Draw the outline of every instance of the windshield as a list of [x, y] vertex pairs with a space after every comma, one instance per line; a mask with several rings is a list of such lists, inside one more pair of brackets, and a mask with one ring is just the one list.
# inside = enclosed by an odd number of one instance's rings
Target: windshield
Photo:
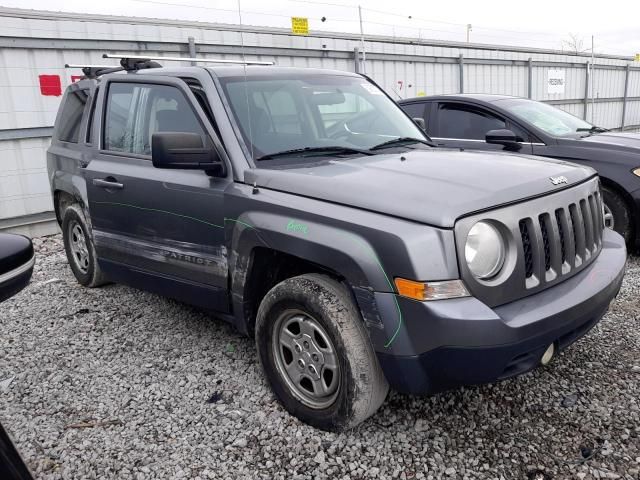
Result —
[[223, 89], [247, 147], [254, 160], [277, 153], [301, 149], [320, 151], [323, 147], [337, 152], [337, 147], [344, 147], [343, 154], [358, 154], [358, 150], [366, 150], [393, 139], [408, 137], [426, 140], [424, 133], [399, 107], [374, 85], [360, 77], [333, 75], [304, 74], [282, 78], [249, 76], [245, 81], [245, 76], [220, 78]]
[[496, 102], [501, 106], [523, 121], [532, 124], [548, 134], [556, 136], [565, 136], [574, 135], [578, 132], [583, 131], [588, 131], [594, 126], [564, 111], [547, 104], [535, 101], [524, 99], [510, 99]]

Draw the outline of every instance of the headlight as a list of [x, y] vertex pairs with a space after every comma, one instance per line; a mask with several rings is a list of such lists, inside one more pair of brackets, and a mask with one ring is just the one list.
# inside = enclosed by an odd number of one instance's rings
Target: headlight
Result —
[[635, 175], [640, 177], [640, 167], [633, 169], [632, 171], [633, 175], [634, 173]]
[[505, 260], [505, 243], [503, 238], [498, 229], [491, 224], [484, 221], [480, 221], [473, 226], [468, 234], [465, 249], [465, 256], [468, 267], [474, 276], [480, 279], [488, 279], [496, 275], [501, 269]]

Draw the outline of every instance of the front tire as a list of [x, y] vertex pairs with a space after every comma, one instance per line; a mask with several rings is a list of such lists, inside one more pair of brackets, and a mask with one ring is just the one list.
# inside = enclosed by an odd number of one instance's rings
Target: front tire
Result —
[[308, 274], [285, 280], [271, 289], [262, 300], [256, 319], [256, 343], [261, 365], [276, 396], [287, 410], [304, 422], [323, 430], [340, 431], [354, 427], [375, 413], [386, 397], [388, 385], [381, 370], [356, 305], [344, 286], [327, 276], [318, 274]]
[[632, 218], [631, 213], [626, 202], [619, 193], [607, 187], [602, 187], [602, 191], [605, 214], [605, 226], [615, 231], [624, 237], [626, 243], [629, 244], [631, 242], [633, 234], [632, 227]]
[[107, 281], [103, 274], [97, 261], [97, 256], [86, 218], [79, 204], [72, 204], [65, 209], [63, 215], [62, 230], [65, 249], [68, 261], [72, 271], [77, 280], [81, 285], [92, 288], [105, 284]]

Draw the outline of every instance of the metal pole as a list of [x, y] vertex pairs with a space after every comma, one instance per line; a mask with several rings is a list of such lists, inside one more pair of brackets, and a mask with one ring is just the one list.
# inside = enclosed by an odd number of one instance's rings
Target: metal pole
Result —
[[587, 118], [588, 106], [589, 94], [590, 86], [589, 88], [591, 74], [590, 73], [590, 63], [588, 60], [586, 63], [586, 68], [585, 73], [586, 71], [585, 80], [585, 89], [584, 104], [583, 119], [586, 120]]
[[360, 5], [358, 7], [359, 16], [360, 32], [361, 38], [362, 60], [362, 73], [366, 73], [366, 56], [364, 38], [363, 26], [362, 13], [362, 9]]
[[528, 98], [532, 100], [532, 90], [533, 74], [533, 70], [532, 59], [530, 56], [528, 59]]
[[460, 93], [464, 93], [464, 59], [463, 54], [459, 54], [459, 87]]
[[[196, 50], [195, 41], [194, 37], [189, 36], [191, 37], [188, 37], [188, 45], [189, 55], [192, 59], [196, 57]], [[197, 65], [197, 63], [195, 62], [191, 62], [192, 67]]]
[[472, 29], [472, 24], [467, 24], [466, 37], [466, 42], [469, 43], [470, 41], [470, 33]]
[[358, 47], [354, 47], [354, 69], [355, 73], [360, 73], [360, 51]]
[[595, 104], [594, 90], [595, 80], [595, 68], [594, 45], [594, 37], [592, 34], [592, 56], [591, 67], [592, 71], [591, 88], [591, 98], [592, 102], [591, 119], [591, 123], [594, 124]]
[[628, 90], [630, 71], [630, 64], [626, 64], [625, 83], [622, 110], [622, 115], [620, 131], [624, 131], [625, 126], [626, 108], [627, 106]]

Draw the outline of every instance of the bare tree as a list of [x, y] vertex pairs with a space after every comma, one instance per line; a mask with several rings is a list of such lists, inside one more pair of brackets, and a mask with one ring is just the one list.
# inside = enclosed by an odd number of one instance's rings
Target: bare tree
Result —
[[569, 33], [569, 40], [561, 40], [562, 50], [564, 51], [566, 50], [573, 54], [577, 54], [584, 53], [590, 51], [590, 49], [584, 47], [584, 42], [582, 38], [577, 34]]

